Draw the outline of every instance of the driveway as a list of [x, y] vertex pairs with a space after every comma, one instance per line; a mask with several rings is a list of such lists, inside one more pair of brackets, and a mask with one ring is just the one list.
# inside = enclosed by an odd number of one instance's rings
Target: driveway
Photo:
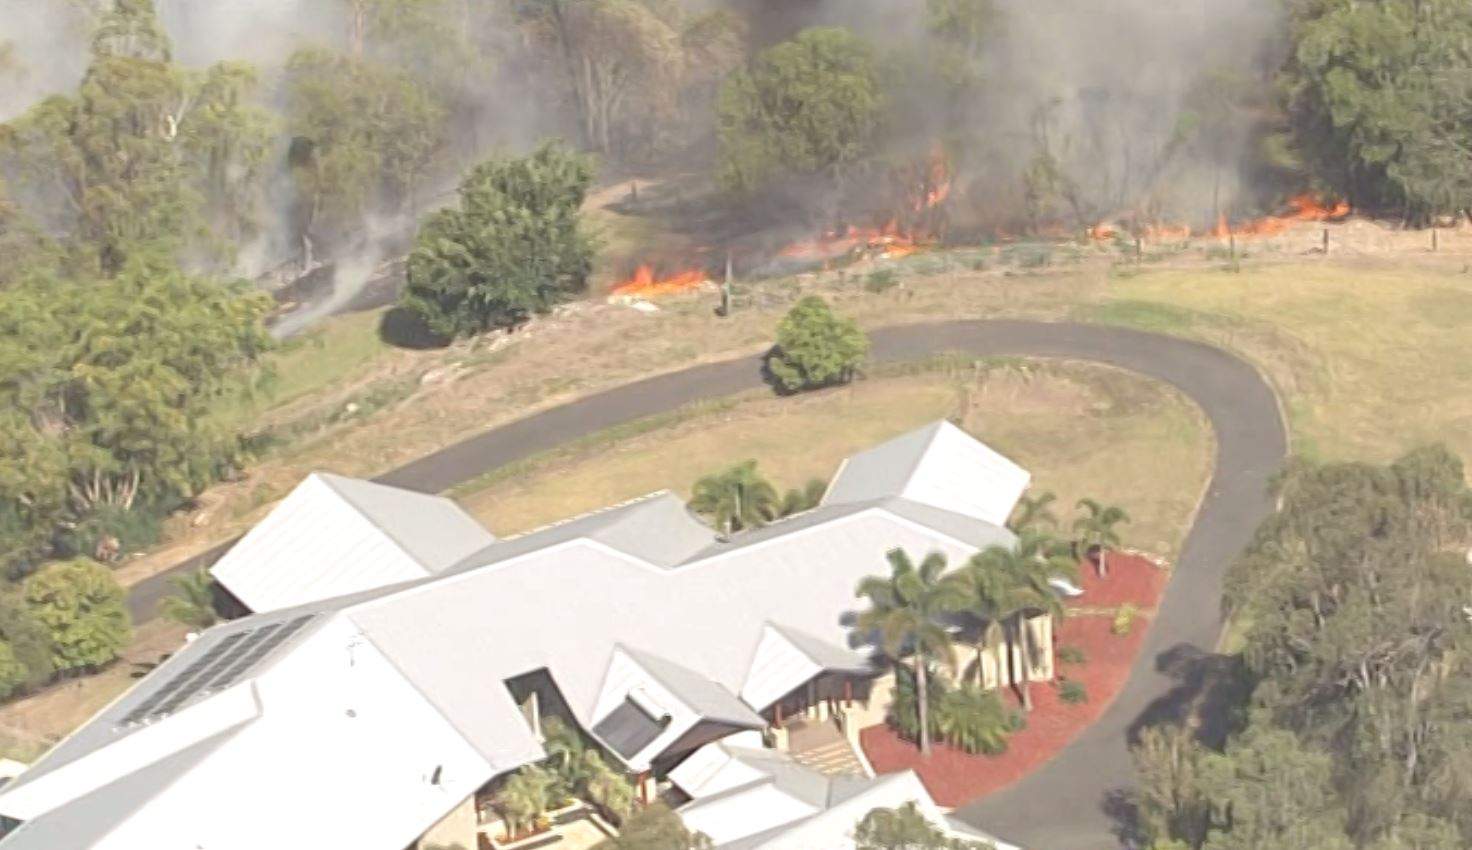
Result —
[[[1215, 471], [1160, 608], [1125, 687], [1104, 715], [1047, 765], [1015, 785], [955, 812], [960, 819], [1035, 850], [1101, 850], [1120, 846], [1112, 813], [1132, 777], [1127, 740], [1137, 721], [1161, 712], [1180, 691], [1181, 680], [1174, 660], [1209, 655], [1221, 631], [1221, 585], [1224, 572], [1271, 509], [1266, 484], [1287, 454], [1287, 436], [1272, 389], [1252, 366], [1217, 348], [1177, 338], [1097, 325], [1016, 321], [960, 321], [879, 328], [871, 333], [875, 361], [904, 361], [946, 352], [1071, 358], [1108, 364], [1171, 383], [1197, 403], [1213, 425], [1217, 444]], [[486, 431], [378, 477], [379, 482], [426, 492], [439, 492], [495, 468], [619, 424], [763, 385], [760, 358], [745, 357], [661, 375], [599, 393]], [[152, 617], [174, 574], [214, 562], [228, 543], [132, 587], [129, 603], [136, 620]]]

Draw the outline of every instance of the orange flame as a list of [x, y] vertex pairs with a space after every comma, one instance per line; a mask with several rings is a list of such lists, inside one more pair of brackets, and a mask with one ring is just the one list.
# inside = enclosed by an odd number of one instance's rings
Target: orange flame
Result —
[[695, 288], [707, 280], [707, 276], [704, 270], [699, 268], [689, 268], [663, 278], [656, 278], [652, 265], [644, 264], [638, 267], [630, 278], [615, 285], [611, 291], [612, 295], [649, 298], [685, 292]]
[[1230, 235], [1249, 236], [1272, 236], [1282, 233], [1294, 224], [1304, 222], [1336, 221], [1344, 218], [1352, 212], [1349, 202], [1340, 200], [1327, 207], [1311, 194], [1301, 194], [1288, 200], [1289, 209], [1282, 215], [1261, 217], [1230, 228], [1224, 215], [1220, 217], [1212, 235], [1222, 239]]
[[831, 231], [813, 239], [796, 241], [782, 248], [777, 254], [784, 258], [805, 261], [825, 261], [844, 256], [859, 250], [876, 251], [890, 258], [905, 256], [919, 250], [920, 246], [914, 238], [901, 232], [896, 221], [892, 220], [879, 228], [859, 228], [851, 225], [842, 231]]

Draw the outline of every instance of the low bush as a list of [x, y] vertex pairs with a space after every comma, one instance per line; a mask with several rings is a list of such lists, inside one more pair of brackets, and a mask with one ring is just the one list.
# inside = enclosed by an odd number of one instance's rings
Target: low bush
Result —
[[873, 293], [880, 293], [890, 290], [899, 284], [898, 275], [891, 269], [881, 269], [868, 274], [864, 281], [864, 290]]
[[1111, 626], [1111, 633], [1120, 636], [1128, 635], [1132, 630], [1134, 621], [1138, 615], [1138, 608], [1132, 603], [1126, 603], [1117, 610]]
[[1066, 704], [1079, 704], [1087, 702], [1088, 698], [1085, 687], [1081, 682], [1074, 680], [1063, 680], [1059, 687], [1059, 698]]
[[1061, 646], [1057, 653], [1058, 659], [1062, 664], [1078, 665], [1087, 662], [1087, 656], [1084, 650], [1080, 647], [1072, 645]]

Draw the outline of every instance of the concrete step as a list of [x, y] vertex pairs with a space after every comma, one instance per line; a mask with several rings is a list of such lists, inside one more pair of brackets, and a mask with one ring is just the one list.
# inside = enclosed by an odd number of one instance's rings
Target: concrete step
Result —
[[861, 764], [846, 740], [841, 740], [792, 754], [794, 760], [807, 767], [825, 775], [834, 776], [844, 775], [863, 776], [864, 772]]

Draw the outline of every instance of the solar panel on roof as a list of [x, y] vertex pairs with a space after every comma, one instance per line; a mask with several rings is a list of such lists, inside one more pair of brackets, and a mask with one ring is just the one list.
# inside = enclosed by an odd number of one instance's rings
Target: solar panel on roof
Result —
[[126, 714], [121, 721], [121, 725], [131, 725], [166, 716], [200, 694], [214, 692], [229, 687], [270, 652], [312, 619], [311, 614], [288, 621], [272, 623], [227, 635], [178, 673], [163, 683], [156, 691]]

